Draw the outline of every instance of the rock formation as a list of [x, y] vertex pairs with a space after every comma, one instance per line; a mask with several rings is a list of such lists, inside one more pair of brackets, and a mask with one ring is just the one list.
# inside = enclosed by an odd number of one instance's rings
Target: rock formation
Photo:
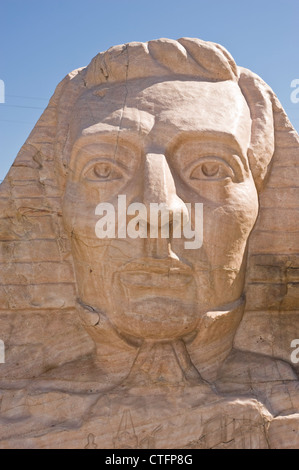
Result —
[[[183, 38], [177, 41], [166, 39], [117, 46], [97, 55], [87, 67], [74, 71], [61, 82], [0, 187], [0, 339], [5, 343], [5, 363], [0, 364], [0, 448], [295, 448], [299, 446], [299, 395], [298, 369], [291, 361], [291, 341], [299, 336], [298, 285], [299, 186], [298, 181], [299, 138], [272, 90], [254, 73], [237, 65], [224, 47], [197, 39]], [[202, 245], [195, 249], [186, 244], [183, 228], [195, 229], [195, 204], [203, 205]], [[95, 229], [101, 217], [97, 211], [99, 203], [114, 209], [115, 224], [105, 223], [106, 237], [100, 237]], [[153, 203], [162, 205], [158, 218], [150, 218]], [[145, 207], [136, 217], [136, 203]], [[130, 222], [136, 237], [128, 237]], [[146, 236], [138, 236], [140, 227], [146, 230]], [[167, 221], [169, 233], [162, 235]], [[184, 235], [175, 237], [178, 227]]]

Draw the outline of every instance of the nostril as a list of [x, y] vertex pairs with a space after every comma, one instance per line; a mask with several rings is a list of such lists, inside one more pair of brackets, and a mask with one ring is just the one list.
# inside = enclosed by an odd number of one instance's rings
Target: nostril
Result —
[[143, 200], [146, 206], [148, 213], [148, 223], [151, 225], [149, 226], [166, 229], [171, 223], [172, 229], [184, 227], [189, 221], [189, 213], [185, 203], [177, 196], [176, 187], [172, 173], [164, 154], [147, 153], [145, 161], [144, 178], [144, 196]]

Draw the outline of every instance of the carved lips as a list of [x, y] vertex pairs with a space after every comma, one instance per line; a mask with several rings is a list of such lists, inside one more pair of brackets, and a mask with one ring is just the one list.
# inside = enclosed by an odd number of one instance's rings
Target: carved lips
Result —
[[125, 265], [120, 273], [120, 280], [123, 285], [129, 287], [134, 287], [162, 289], [178, 289], [183, 287], [192, 281], [193, 277], [193, 272], [191, 267], [177, 260], [168, 258], [164, 259], [143, 258], [129, 263]]

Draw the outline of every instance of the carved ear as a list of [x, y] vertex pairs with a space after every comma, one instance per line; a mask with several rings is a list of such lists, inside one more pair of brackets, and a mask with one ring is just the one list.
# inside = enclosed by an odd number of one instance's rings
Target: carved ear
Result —
[[262, 190], [263, 182], [265, 177], [274, 152], [274, 127], [271, 90], [257, 75], [246, 69], [238, 67], [239, 73], [239, 85], [249, 107], [252, 121], [251, 136], [251, 140], [248, 152], [248, 158], [250, 166], [258, 191]]
[[[253, 97], [257, 97], [257, 105], [251, 105], [252, 117], [256, 117], [253, 127], [251, 148], [255, 157], [252, 163], [255, 172], [260, 170], [260, 176], [256, 175], [258, 186], [262, 181], [264, 188], [260, 195], [260, 207], [258, 219], [249, 240], [249, 252], [246, 283], [246, 312], [235, 339], [235, 344], [238, 348], [275, 356], [290, 362], [290, 342], [299, 335], [299, 252], [298, 248], [299, 232], [299, 138], [277, 98], [271, 89], [249, 71], [242, 71], [240, 77], [242, 91], [250, 104]], [[274, 132], [274, 150], [270, 169], [269, 167], [271, 148], [267, 134], [271, 136]], [[266, 145], [261, 143], [264, 134]], [[263, 175], [268, 167], [267, 178]], [[270, 102], [273, 114], [270, 117]], [[256, 161], [259, 155], [260, 162]]]

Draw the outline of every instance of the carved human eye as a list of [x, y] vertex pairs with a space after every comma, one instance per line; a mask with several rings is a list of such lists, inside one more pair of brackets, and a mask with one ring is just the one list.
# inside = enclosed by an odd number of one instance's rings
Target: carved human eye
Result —
[[234, 172], [229, 164], [222, 159], [216, 157], [212, 158], [208, 158], [204, 159], [198, 164], [193, 167], [190, 174], [190, 180], [222, 180], [229, 177], [233, 179]]
[[93, 168], [93, 172], [96, 177], [100, 179], [108, 179], [111, 174], [112, 168], [110, 164], [104, 163], [98, 163], [100, 164], [96, 164]]
[[116, 180], [122, 178], [122, 172], [117, 165], [109, 162], [104, 161], [102, 162], [97, 162], [90, 165], [88, 167], [84, 174], [85, 179], [96, 182], [102, 182]]

